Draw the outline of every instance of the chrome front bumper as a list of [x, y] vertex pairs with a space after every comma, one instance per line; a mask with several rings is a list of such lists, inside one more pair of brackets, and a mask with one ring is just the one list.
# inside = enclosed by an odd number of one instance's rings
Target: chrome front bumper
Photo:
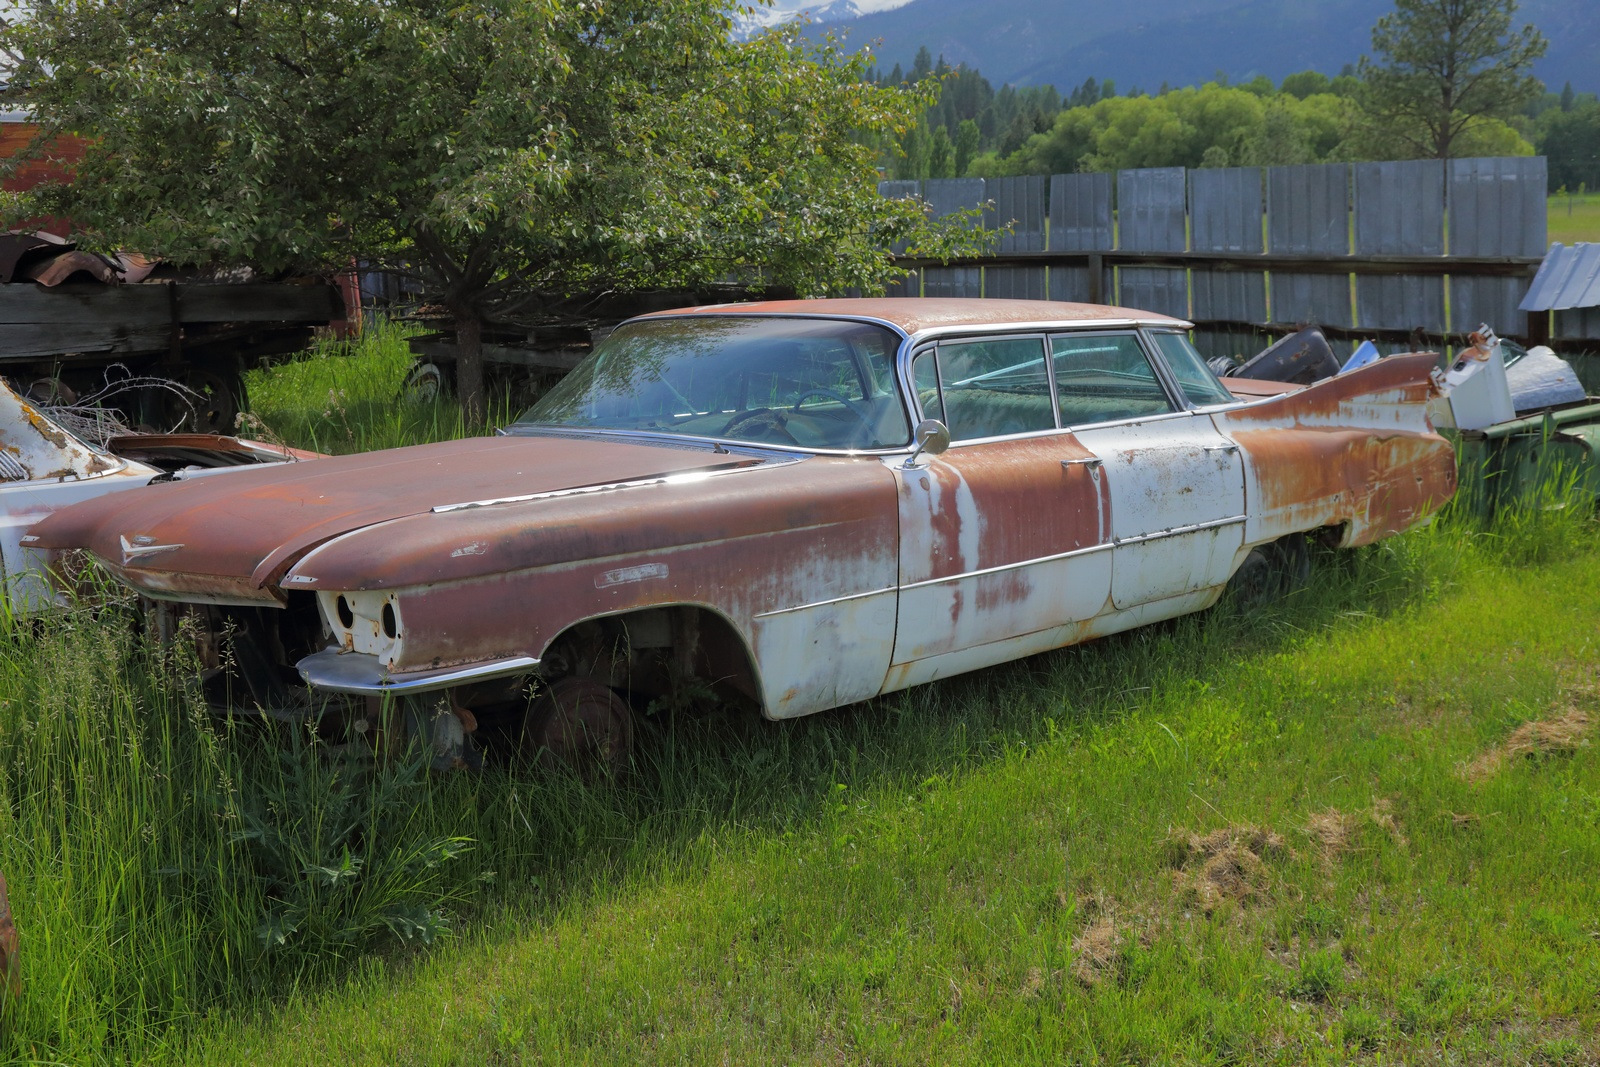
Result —
[[466, 683], [531, 672], [538, 667], [539, 660], [531, 657], [512, 657], [455, 667], [391, 674], [377, 656], [343, 651], [337, 648], [329, 648], [299, 660], [295, 667], [303, 680], [311, 687], [328, 691], [359, 694], [377, 694], [390, 693], [413, 694], [448, 688]]

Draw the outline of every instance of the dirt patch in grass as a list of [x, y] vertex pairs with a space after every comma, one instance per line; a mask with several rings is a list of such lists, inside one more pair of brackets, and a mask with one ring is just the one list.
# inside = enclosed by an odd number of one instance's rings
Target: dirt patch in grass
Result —
[[1371, 823], [1389, 835], [1396, 847], [1405, 848], [1408, 842], [1401, 830], [1394, 809], [1393, 801], [1389, 798], [1377, 798], [1370, 812]]
[[1304, 831], [1317, 848], [1325, 861], [1332, 862], [1351, 849], [1360, 828], [1359, 821], [1355, 816], [1341, 812], [1337, 808], [1309, 815]]
[[1108, 916], [1103, 916], [1091, 924], [1072, 941], [1073, 961], [1071, 967], [1074, 977], [1083, 984], [1091, 987], [1118, 976], [1121, 969], [1120, 935], [1115, 922]]
[[1326, 863], [1331, 864], [1347, 853], [1360, 847], [1362, 839], [1371, 827], [1387, 834], [1398, 848], [1409, 844], [1399, 825], [1392, 800], [1388, 798], [1378, 798], [1366, 813], [1345, 813], [1336, 808], [1311, 814], [1302, 829]]
[[1468, 781], [1477, 782], [1486, 780], [1497, 774], [1510, 762], [1518, 758], [1537, 759], [1571, 755], [1590, 744], [1588, 736], [1593, 720], [1589, 712], [1570, 705], [1560, 714], [1547, 719], [1525, 723], [1514, 731], [1503, 744], [1484, 752], [1463, 769], [1462, 774]]
[[1203, 836], [1185, 831], [1169, 832], [1168, 847], [1172, 865], [1176, 867], [1175, 888], [1183, 899], [1209, 914], [1225, 903], [1245, 905], [1264, 898], [1271, 888], [1271, 876], [1266, 862], [1293, 854], [1279, 834], [1271, 830], [1245, 825], [1217, 829]]

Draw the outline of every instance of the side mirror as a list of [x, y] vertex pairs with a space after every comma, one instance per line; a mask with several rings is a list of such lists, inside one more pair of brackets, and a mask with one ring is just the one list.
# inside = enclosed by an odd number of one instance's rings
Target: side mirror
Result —
[[951, 442], [949, 431], [943, 423], [935, 419], [924, 419], [916, 425], [914, 432], [916, 447], [904, 464], [904, 468], [909, 469], [914, 467], [919, 456], [925, 453], [931, 456], [939, 455], [947, 450]]

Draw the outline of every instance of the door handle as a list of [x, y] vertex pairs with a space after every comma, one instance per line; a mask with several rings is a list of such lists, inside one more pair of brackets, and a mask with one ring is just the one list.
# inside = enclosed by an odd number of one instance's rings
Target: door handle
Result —
[[1088, 457], [1065, 460], [1061, 460], [1061, 464], [1064, 469], [1070, 469], [1075, 466], [1084, 466], [1090, 468], [1096, 468], [1103, 465], [1103, 461], [1100, 457], [1092, 456]]
[[1202, 446], [1205, 452], [1238, 453], [1240, 447], [1234, 443], [1226, 443], [1228, 444]]

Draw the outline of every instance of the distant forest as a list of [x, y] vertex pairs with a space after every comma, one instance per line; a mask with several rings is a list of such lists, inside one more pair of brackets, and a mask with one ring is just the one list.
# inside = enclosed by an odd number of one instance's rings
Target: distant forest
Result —
[[[1160, 166], [1225, 167], [1409, 158], [1415, 153], [1363, 120], [1356, 98], [1360, 83], [1352, 66], [1332, 78], [1313, 70], [1291, 74], [1276, 85], [1265, 76], [1233, 85], [1224, 77], [1195, 87], [1119, 90], [1112, 81], [1089, 78], [1063, 95], [1055, 86], [994, 88], [977, 70], [950, 66], [923, 47], [909, 70], [873, 71], [872, 80], [888, 84], [941, 79], [938, 97], [916, 126], [882, 152], [881, 166], [890, 178], [917, 178], [1066, 173]], [[1463, 140], [1455, 154], [1462, 157], [1543, 154], [1549, 158], [1550, 191], [1600, 188], [1600, 100], [1594, 93], [1574, 93], [1569, 83], [1561, 92], [1545, 92], [1509, 122], [1486, 121]]]

